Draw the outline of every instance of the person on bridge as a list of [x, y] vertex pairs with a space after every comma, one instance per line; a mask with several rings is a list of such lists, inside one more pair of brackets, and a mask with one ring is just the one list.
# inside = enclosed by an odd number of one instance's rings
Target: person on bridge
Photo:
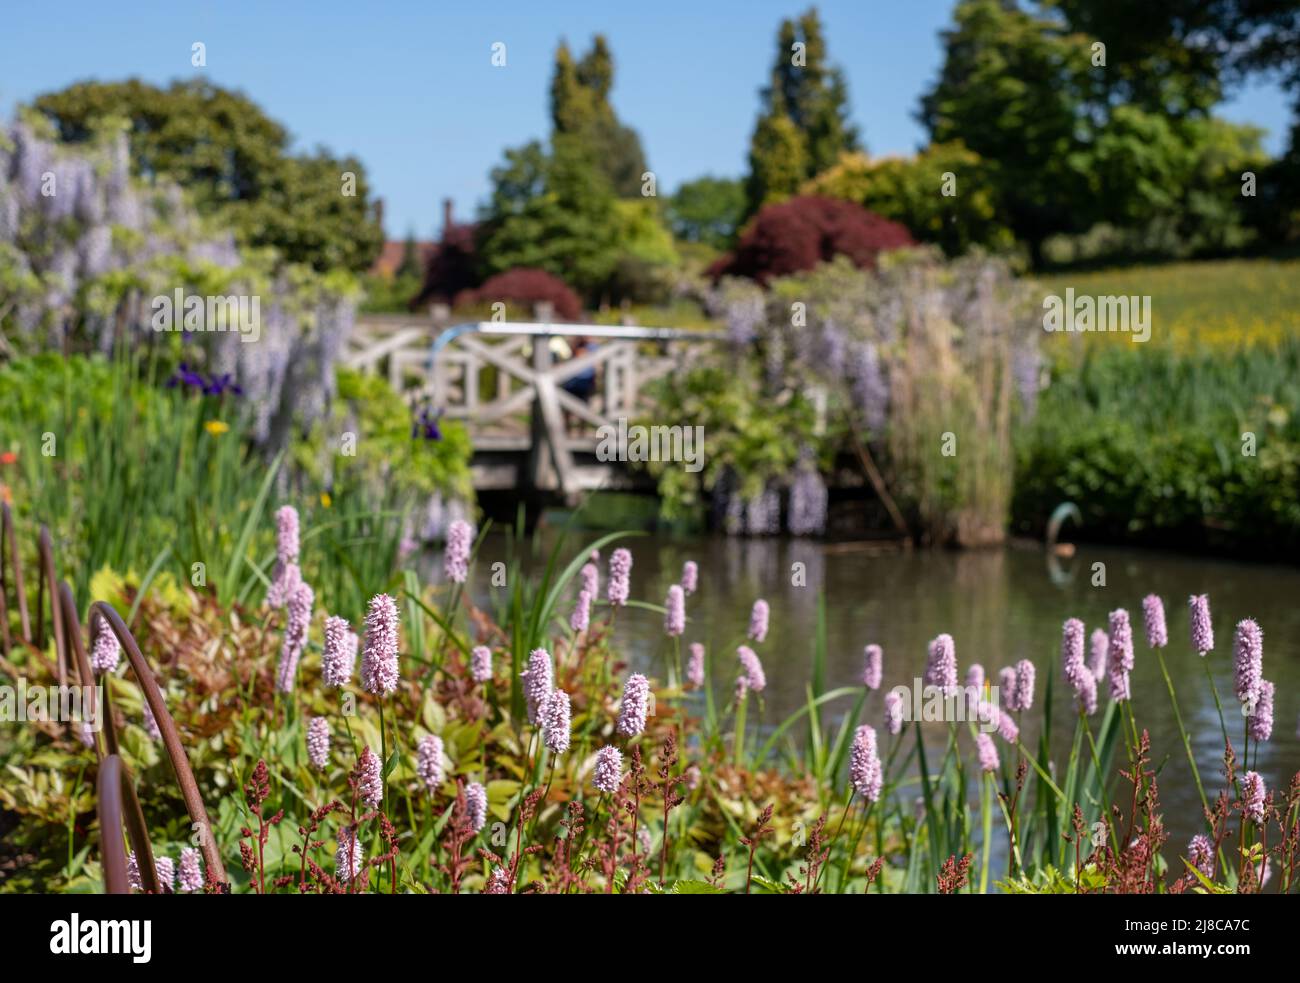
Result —
[[[594, 366], [589, 366], [567, 380], [562, 385], [563, 389], [584, 402], [588, 402], [595, 391], [596, 385], [596, 372]], [[579, 358], [595, 350], [595, 346], [584, 335], [576, 338], [572, 347], [572, 358]]]

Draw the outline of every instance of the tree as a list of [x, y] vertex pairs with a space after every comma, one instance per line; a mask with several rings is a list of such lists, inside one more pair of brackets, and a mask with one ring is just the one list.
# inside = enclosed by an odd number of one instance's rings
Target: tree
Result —
[[794, 194], [800, 184], [833, 165], [843, 152], [858, 149], [858, 134], [848, 119], [847, 90], [841, 69], [830, 65], [820, 18], [814, 7], [799, 17], [798, 21], [784, 20], [778, 31], [776, 54], [768, 86], [761, 91], [762, 108], [750, 143], [750, 178], [746, 185], [748, 214], [755, 212], [762, 204]]
[[400, 279], [420, 278], [423, 272], [417, 247], [413, 232], [408, 231], [404, 244], [402, 259], [396, 271], [396, 277]]
[[683, 183], [669, 199], [667, 213], [669, 226], [676, 237], [687, 242], [703, 243], [717, 249], [723, 249], [730, 243], [743, 216], [745, 205], [744, 183], [737, 179], [706, 176]]
[[589, 52], [577, 63], [563, 41], [557, 49], [550, 91], [552, 123], [556, 134], [573, 137], [582, 143], [616, 194], [622, 197], [639, 196], [643, 175], [648, 168], [638, 134], [619, 121], [609, 101], [614, 75], [613, 59], [604, 36], [596, 35]]
[[242, 244], [274, 247], [287, 260], [325, 270], [341, 267], [361, 272], [370, 266], [382, 245], [382, 230], [375, 219], [364, 168], [354, 157], [335, 158], [322, 148], [309, 155], [291, 155], [289, 134], [244, 95], [201, 80], [179, 81], [164, 89], [134, 79], [114, 83], [84, 82], [37, 97], [32, 106], [52, 120], [62, 141], [84, 143], [110, 121], [128, 119], [132, 170], [141, 176], [168, 176], [187, 189], [201, 213], [214, 214], [232, 227]]

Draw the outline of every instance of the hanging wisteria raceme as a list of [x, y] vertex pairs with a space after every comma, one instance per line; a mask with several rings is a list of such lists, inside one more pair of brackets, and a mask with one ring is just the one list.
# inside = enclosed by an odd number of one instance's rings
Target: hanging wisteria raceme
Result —
[[1207, 595], [1191, 595], [1189, 599], [1189, 608], [1193, 646], [1197, 653], [1203, 657], [1214, 648], [1214, 638], [1209, 603]]
[[824, 479], [810, 456], [799, 467], [790, 488], [787, 527], [792, 536], [819, 536], [824, 533], [827, 520], [828, 492]]
[[361, 681], [366, 691], [372, 694], [385, 695], [393, 692], [397, 687], [399, 680], [399, 653], [398, 612], [395, 600], [387, 594], [378, 594], [369, 603], [365, 625], [365, 636], [361, 670]]
[[864, 650], [864, 662], [862, 679], [863, 685], [872, 690], [878, 690], [882, 682], [883, 664], [883, 652], [881, 646], [874, 644], [868, 644]]
[[345, 619], [335, 616], [326, 617], [324, 628], [324, 638], [321, 665], [322, 680], [326, 686], [337, 688], [345, 687], [350, 681], [354, 670], [359, 640]]
[[444, 746], [442, 739], [436, 735], [428, 734], [421, 738], [417, 746], [417, 775], [431, 795], [436, 794], [444, 779], [444, 768], [443, 764]]
[[444, 575], [449, 581], [459, 584], [465, 583], [468, 575], [468, 567], [473, 541], [473, 531], [469, 523], [461, 518], [451, 523], [448, 528], [444, 556]]
[[688, 683], [695, 688], [703, 687], [705, 680], [705, 651], [702, 643], [695, 642], [690, 644], [686, 673]]
[[1149, 594], [1143, 600], [1144, 626], [1148, 647], [1155, 649], [1166, 647], [1168, 642], [1165, 613], [1162, 598], [1154, 594]]

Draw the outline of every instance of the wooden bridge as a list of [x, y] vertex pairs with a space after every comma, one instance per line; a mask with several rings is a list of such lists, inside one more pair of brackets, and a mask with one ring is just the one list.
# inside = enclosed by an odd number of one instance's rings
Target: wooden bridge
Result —
[[[395, 390], [404, 395], [413, 406], [426, 406], [446, 419], [465, 421], [474, 447], [472, 469], [475, 488], [480, 491], [518, 489], [557, 493], [566, 499], [597, 488], [632, 488], [638, 477], [619, 462], [597, 460], [600, 429], [652, 418], [654, 409], [645, 387], [682, 364], [690, 346], [723, 340], [724, 332], [624, 325], [610, 326], [551, 322], [543, 309], [535, 322], [470, 322], [441, 327], [440, 317], [360, 316], [346, 346], [342, 362], [359, 371], [384, 373]], [[587, 401], [564, 389], [564, 384], [594, 371], [596, 387]], [[586, 338], [589, 350], [573, 358], [561, 339]]]

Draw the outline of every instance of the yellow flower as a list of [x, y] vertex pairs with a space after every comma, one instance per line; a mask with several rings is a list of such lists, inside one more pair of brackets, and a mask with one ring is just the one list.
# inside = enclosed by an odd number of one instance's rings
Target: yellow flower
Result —
[[320, 500], [323, 507], [330, 508], [332, 504], [332, 498], [328, 492], [322, 492], [320, 496]]
[[207, 432], [213, 436], [217, 436], [228, 431], [229, 427], [225, 422], [217, 420], [211, 420], [204, 423], [204, 427]]

